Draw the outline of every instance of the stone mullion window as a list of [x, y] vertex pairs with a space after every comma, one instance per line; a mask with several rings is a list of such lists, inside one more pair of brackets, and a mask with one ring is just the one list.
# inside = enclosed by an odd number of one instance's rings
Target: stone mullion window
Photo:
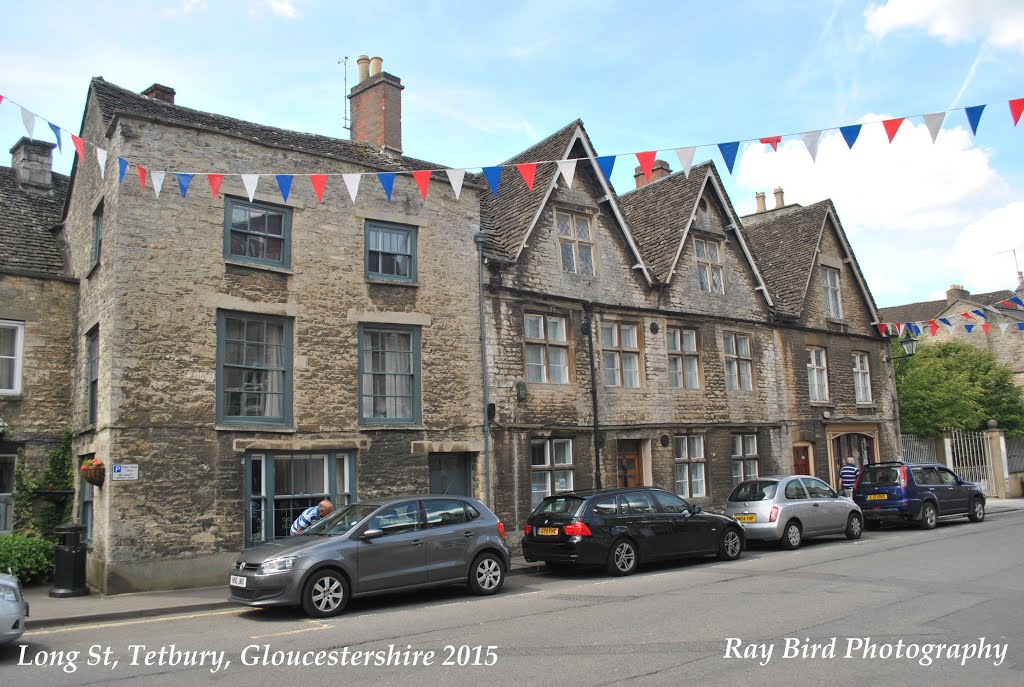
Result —
[[679, 435], [674, 437], [675, 483], [675, 493], [686, 498], [701, 498], [707, 496], [704, 445], [704, 435]]
[[733, 390], [752, 391], [752, 372], [753, 366], [751, 342], [750, 337], [746, 335], [729, 333], [724, 335], [723, 342], [724, 346], [727, 389]]
[[700, 389], [699, 363], [699, 355], [697, 349], [697, 335], [696, 330], [676, 327], [668, 327], [666, 333], [669, 363], [669, 379], [671, 388]]
[[828, 319], [839, 320], [843, 318], [840, 284], [840, 275], [839, 270], [827, 267], [821, 267], [821, 274], [824, 296], [825, 314]]
[[724, 275], [721, 261], [720, 242], [696, 238], [694, 242], [694, 247], [697, 266], [698, 283], [701, 291], [724, 294]]
[[757, 440], [757, 434], [732, 434], [732, 482], [734, 487], [744, 480], [755, 478], [759, 475], [759, 460]]
[[531, 497], [532, 507], [536, 507], [546, 497], [561, 491], [572, 491], [574, 484], [574, 471], [571, 439], [548, 439], [531, 440]]
[[604, 385], [609, 386], [620, 386], [626, 388], [640, 388], [640, 357], [638, 333], [639, 328], [638, 324], [616, 323], [601, 323], [600, 328], [600, 337]]
[[807, 364], [809, 395], [810, 401], [823, 403], [829, 401], [829, 391], [826, 349], [818, 347], [810, 347], [806, 349], [807, 355]]
[[524, 318], [525, 325], [527, 381], [531, 383], [546, 383], [564, 385], [569, 384], [569, 360], [566, 323], [565, 317], [527, 313]]
[[588, 276], [594, 276], [595, 272], [594, 261], [595, 249], [590, 217], [561, 210], [555, 210], [555, 217], [556, 231], [558, 238], [561, 264], [563, 271]]
[[855, 394], [855, 399], [857, 404], [871, 404], [872, 398], [869, 362], [869, 354], [862, 352], [854, 352], [852, 355], [852, 364], [854, 380]]

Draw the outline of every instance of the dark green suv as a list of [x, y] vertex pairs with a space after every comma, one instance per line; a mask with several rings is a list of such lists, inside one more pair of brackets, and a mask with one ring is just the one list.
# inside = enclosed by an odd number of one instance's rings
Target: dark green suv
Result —
[[877, 529], [884, 522], [913, 521], [924, 529], [934, 528], [939, 517], [965, 515], [973, 522], [984, 521], [986, 498], [979, 485], [965, 481], [944, 465], [935, 463], [915, 464], [894, 461], [867, 465], [862, 468], [853, 491], [853, 499], [861, 508], [867, 529]]

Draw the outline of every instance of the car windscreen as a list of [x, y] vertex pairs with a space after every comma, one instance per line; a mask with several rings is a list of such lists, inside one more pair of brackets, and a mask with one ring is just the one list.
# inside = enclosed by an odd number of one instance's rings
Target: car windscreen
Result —
[[560, 496], [548, 497], [541, 502], [533, 512], [532, 515], [557, 513], [560, 514], [575, 514], [582, 504], [584, 499], [578, 496], [567, 496]]
[[862, 471], [859, 483], [860, 486], [894, 486], [899, 484], [899, 468], [894, 466], [865, 466]]
[[778, 483], [774, 481], [758, 480], [740, 483], [733, 491], [727, 500], [737, 502], [769, 500], [774, 499]]
[[315, 536], [333, 536], [344, 534], [380, 507], [374, 504], [354, 504], [340, 508], [328, 516], [318, 521], [302, 532], [300, 536], [310, 535]]

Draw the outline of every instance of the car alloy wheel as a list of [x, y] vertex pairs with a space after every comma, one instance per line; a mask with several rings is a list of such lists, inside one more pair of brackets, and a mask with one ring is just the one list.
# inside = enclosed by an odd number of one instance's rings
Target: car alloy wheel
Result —
[[973, 522], [980, 522], [984, 520], [985, 516], [985, 506], [980, 498], [975, 498], [972, 503], [970, 512], [969, 513], [969, 519]]
[[730, 527], [726, 529], [723, 535], [718, 556], [722, 560], [734, 560], [739, 557], [742, 551], [742, 541], [740, 535], [735, 529]]
[[637, 564], [637, 553], [634, 545], [630, 540], [621, 539], [614, 544], [610, 555], [608, 569], [611, 574], [622, 576], [631, 574], [636, 570]]
[[337, 615], [344, 609], [348, 599], [348, 583], [342, 574], [333, 570], [323, 570], [314, 574], [307, 582], [304, 588], [302, 600], [305, 612], [312, 617], [324, 618]]
[[937, 521], [937, 512], [933, 503], [925, 502], [922, 507], [920, 526], [923, 529], [932, 529], [936, 527]]
[[469, 586], [472, 592], [479, 595], [489, 595], [497, 593], [502, 588], [504, 581], [504, 568], [501, 561], [492, 553], [481, 553], [474, 561], [471, 567]]
[[863, 528], [861, 517], [855, 513], [851, 513], [848, 518], [848, 522], [845, 532], [846, 537], [851, 540], [855, 540], [860, 538], [862, 534]]

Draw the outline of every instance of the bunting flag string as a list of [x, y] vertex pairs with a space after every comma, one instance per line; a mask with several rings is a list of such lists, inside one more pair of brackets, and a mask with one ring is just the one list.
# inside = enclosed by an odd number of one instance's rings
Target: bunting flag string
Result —
[[[822, 133], [838, 130], [850, 150], [855, 146], [864, 127], [881, 124], [891, 144], [906, 119], [920, 117], [935, 144], [950, 111], [963, 110], [972, 134], [976, 138], [982, 117], [988, 106], [981, 104], [925, 114], [911, 115], [849, 125], [785, 134], [777, 134], [738, 140], [586, 158], [538, 161], [515, 165], [528, 191], [533, 192], [537, 169], [540, 165], [555, 165], [559, 174], [571, 188], [579, 160], [588, 160], [595, 164], [609, 183], [617, 157], [634, 155], [646, 179], [650, 180], [657, 154], [671, 150], [676, 153], [683, 173], [688, 177], [697, 148], [716, 148], [730, 174], [734, 173], [736, 161], [744, 144], [755, 143], [770, 146], [776, 153], [783, 139], [800, 138], [815, 164]], [[254, 198], [261, 176], [274, 176], [282, 198], [286, 203], [293, 187], [294, 173], [245, 171], [229, 173], [194, 172], [175, 172], [183, 199], [194, 176], [206, 176], [214, 198], [218, 197], [225, 176], [239, 177], [250, 201]], [[108, 151], [44, 118], [4, 95], [0, 95], [0, 105], [6, 103], [19, 109], [23, 125], [30, 138], [34, 135], [36, 118], [42, 119], [53, 134], [58, 149], [62, 151], [63, 132], [68, 134], [73, 142], [80, 166], [85, 166], [85, 145], [94, 148], [100, 175], [104, 179]], [[340, 174], [354, 204], [363, 174], [375, 174], [390, 203], [398, 175], [410, 175], [425, 202], [428, 198], [432, 173], [442, 170], [410, 170]], [[503, 169], [501, 165], [444, 169], [457, 201], [460, 197], [467, 171], [480, 169], [493, 195], [498, 196]], [[153, 181], [155, 197], [159, 198], [166, 170], [149, 174], [142, 164], [118, 157], [118, 186], [122, 185], [130, 167], [135, 166], [143, 191], [148, 175]], [[322, 202], [329, 179], [340, 175], [336, 173], [308, 174], [318, 202]], [[1024, 97], [1007, 100], [1013, 127], [1017, 126], [1024, 112]]]
[[[966, 332], [970, 333], [980, 326], [985, 335], [990, 335], [993, 323], [989, 322], [989, 316], [985, 311], [1002, 317], [1006, 314], [999, 311], [996, 305], [1017, 312], [1024, 318], [1024, 299], [1016, 295], [1006, 299], [1001, 300], [995, 304], [969, 310], [953, 316], [962, 318], [967, 321], [961, 324]], [[929, 332], [933, 337], [937, 335], [940, 328], [940, 323], [945, 326], [949, 334], [953, 335], [958, 325], [948, 317], [941, 317], [924, 321], [902, 322], [877, 322], [873, 323], [878, 329], [881, 336], [893, 335], [900, 336], [906, 330], [913, 332], [915, 336], [919, 336], [923, 330], [923, 325], [927, 324]], [[1005, 335], [1011, 323], [998, 323], [1000, 332]], [[1024, 331], [1024, 321], [1017, 321], [1016, 331]]]

